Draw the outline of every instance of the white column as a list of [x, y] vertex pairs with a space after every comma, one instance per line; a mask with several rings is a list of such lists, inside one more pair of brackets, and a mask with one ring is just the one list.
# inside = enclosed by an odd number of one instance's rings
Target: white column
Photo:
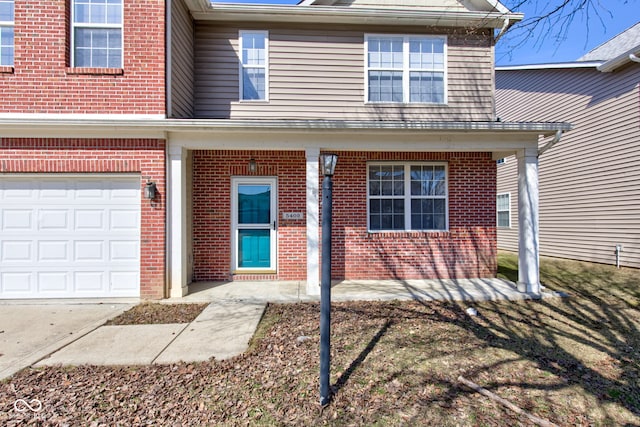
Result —
[[187, 216], [186, 207], [186, 150], [179, 146], [169, 146], [169, 172], [168, 176], [169, 180], [168, 188], [169, 218], [168, 222], [169, 246], [168, 251], [169, 267], [170, 298], [184, 297], [188, 292], [187, 279], [187, 227], [186, 220]]
[[320, 295], [319, 248], [319, 156], [320, 152], [319, 148], [306, 148], [306, 225], [307, 247], [307, 295]]
[[540, 294], [539, 265], [539, 198], [538, 175], [538, 157], [537, 148], [519, 150], [517, 154], [518, 166], [518, 189], [519, 249], [518, 260], [519, 264], [518, 291], [525, 292]]

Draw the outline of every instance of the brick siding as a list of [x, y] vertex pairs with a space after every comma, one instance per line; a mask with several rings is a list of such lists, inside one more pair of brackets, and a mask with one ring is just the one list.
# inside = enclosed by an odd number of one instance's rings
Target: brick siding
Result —
[[140, 288], [141, 297], [145, 299], [162, 299], [165, 295], [165, 212], [166, 208], [165, 175], [165, 141], [156, 139], [54, 139], [32, 138], [0, 138], [0, 173], [139, 173], [141, 177], [140, 187], [141, 192], [147, 180], [156, 182], [158, 194], [153, 203], [143, 198], [141, 203]]
[[[495, 181], [496, 167], [490, 153], [396, 153], [340, 152], [334, 182], [332, 276], [336, 279], [390, 279], [493, 277], [496, 273]], [[194, 249], [194, 280], [306, 280], [306, 220], [283, 221], [281, 212], [306, 212], [305, 156], [303, 151], [284, 152], [206, 151], [193, 152], [194, 195], [193, 200]], [[366, 188], [367, 161], [403, 161], [447, 161], [449, 174], [449, 230], [445, 232], [367, 232]], [[279, 215], [278, 242], [278, 273], [274, 276], [231, 276], [231, 229], [230, 206], [231, 176], [248, 174], [248, 162], [253, 156], [259, 165], [256, 175], [278, 176], [278, 205]]]
[[0, 70], [0, 90], [2, 94], [1, 113], [153, 114], [165, 114], [164, 45], [164, 0], [124, 0], [124, 34], [123, 69], [70, 68], [70, 0], [23, 0], [15, 2], [15, 49], [14, 68], [4, 67]]

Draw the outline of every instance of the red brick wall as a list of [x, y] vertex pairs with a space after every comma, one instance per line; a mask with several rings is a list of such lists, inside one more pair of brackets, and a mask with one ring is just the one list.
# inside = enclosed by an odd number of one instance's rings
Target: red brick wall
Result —
[[156, 182], [159, 194], [153, 202], [142, 198], [141, 206], [141, 264], [140, 275], [141, 297], [147, 299], [159, 299], [164, 297], [165, 271], [165, 141], [154, 139], [50, 139], [28, 138], [0, 138], [0, 173], [89, 173], [93, 172], [112, 173], [141, 173], [141, 191], [147, 180]]
[[[306, 280], [306, 220], [282, 220], [282, 212], [306, 212], [306, 160], [304, 151], [193, 151], [193, 178], [194, 280], [241, 280], [245, 279]], [[253, 176], [277, 176], [278, 206], [278, 274], [274, 276], [270, 275], [232, 276], [231, 267], [231, 176], [250, 176], [248, 169], [248, 162], [253, 157], [257, 162], [257, 171]]]
[[[332, 274], [335, 279], [440, 278], [489, 277], [496, 275], [496, 231], [495, 222], [496, 166], [489, 153], [367, 153], [341, 152], [334, 180]], [[306, 167], [304, 152], [195, 151], [193, 164], [194, 188], [194, 280], [231, 280], [230, 205], [231, 175], [249, 175], [247, 168], [249, 158], [254, 157], [258, 163], [258, 175], [278, 176], [278, 205], [280, 216], [282, 212], [305, 212], [305, 183]], [[368, 233], [367, 228], [366, 185], [366, 162], [379, 160], [416, 161], [447, 161], [449, 174], [449, 232], [390, 232]], [[279, 218], [278, 275], [274, 277], [235, 276], [236, 280], [249, 279], [306, 280], [306, 220], [286, 222]]]
[[[333, 198], [332, 257], [332, 277], [338, 279], [372, 279], [399, 278], [403, 279], [491, 277], [496, 275], [496, 228], [495, 224], [496, 168], [490, 153], [363, 153], [341, 152], [339, 156], [334, 182]], [[366, 178], [367, 174], [366, 161], [446, 161], [448, 165], [449, 209], [449, 230], [445, 232], [367, 232]]]
[[124, 0], [124, 32], [123, 69], [70, 69], [70, 38], [70, 0], [21, 0], [15, 2], [15, 54], [13, 71], [4, 67], [0, 72], [0, 90], [2, 97], [0, 113], [34, 113], [165, 114], [164, 54], [164, 0]]

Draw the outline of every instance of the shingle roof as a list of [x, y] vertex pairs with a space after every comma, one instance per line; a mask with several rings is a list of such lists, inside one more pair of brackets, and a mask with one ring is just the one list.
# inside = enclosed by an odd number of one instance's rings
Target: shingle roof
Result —
[[578, 59], [578, 61], [608, 61], [640, 45], [640, 21], [633, 26], [595, 48]]

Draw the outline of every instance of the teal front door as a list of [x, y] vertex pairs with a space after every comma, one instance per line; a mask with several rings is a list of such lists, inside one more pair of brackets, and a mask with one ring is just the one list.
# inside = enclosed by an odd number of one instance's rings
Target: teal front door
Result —
[[232, 179], [233, 195], [232, 204], [234, 257], [233, 255], [234, 268], [237, 272], [258, 273], [276, 272], [276, 232], [277, 227], [276, 218], [276, 178], [261, 178], [237, 177]]

